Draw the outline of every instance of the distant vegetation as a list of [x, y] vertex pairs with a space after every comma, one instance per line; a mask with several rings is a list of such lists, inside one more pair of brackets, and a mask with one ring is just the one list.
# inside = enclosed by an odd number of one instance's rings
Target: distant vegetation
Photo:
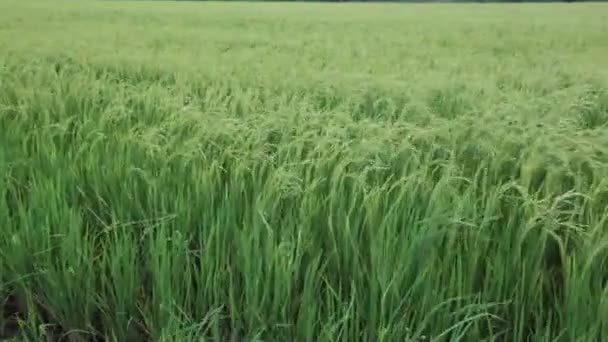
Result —
[[[267, 2], [356, 2], [385, 3], [522, 3], [526, 2], [533, 3], [546, 3], [569, 2], [567, 3], [576, 2], [604, 2], [608, 0], [598, 0], [594, 1], [584, 0], [252, 0], [250, 1]], [[173, 1], [193, 1], [206, 2], [210, 0], [170, 0]], [[238, 2], [244, 0], [222, 0], [226, 2]]]
[[478, 5], [318, 4], [26, 1], [4, 0], [0, 10], [0, 337], [31, 341], [387, 341], [597, 341], [608, 335], [608, 134], [607, 6], [599, 4]]

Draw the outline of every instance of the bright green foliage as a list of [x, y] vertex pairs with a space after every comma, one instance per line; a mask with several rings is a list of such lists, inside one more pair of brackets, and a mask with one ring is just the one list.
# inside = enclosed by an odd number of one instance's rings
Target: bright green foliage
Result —
[[508, 5], [240, 4], [153, 2], [80, 2], [4, 0], [0, 4], [0, 294], [4, 315], [0, 333], [6, 336], [21, 325], [20, 339], [41, 341], [43, 336], [77, 342], [102, 336], [111, 341], [360, 341], [596, 341], [608, 335], [608, 40], [608, 6], [595, 4]]

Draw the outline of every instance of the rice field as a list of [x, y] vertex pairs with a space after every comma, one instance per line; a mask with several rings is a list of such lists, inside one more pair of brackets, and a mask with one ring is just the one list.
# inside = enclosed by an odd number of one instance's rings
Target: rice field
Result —
[[4, 0], [0, 6], [0, 338], [25, 341], [600, 341], [608, 332], [608, 130], [608, 4], [386, 4], [232, 3]]

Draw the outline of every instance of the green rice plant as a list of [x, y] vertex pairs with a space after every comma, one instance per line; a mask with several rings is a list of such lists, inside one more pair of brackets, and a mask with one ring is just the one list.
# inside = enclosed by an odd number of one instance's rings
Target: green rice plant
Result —
[[0, 338], [21, 340], [200, 341], [335, 341], [588, 341], [607, 336], [606, 274], [608, 213], [608, 137], [605, 133], [607, 85], [604, 4], [479, 5], [475, 4], [244, 4], [132, 2], [20, 2], [11, 0], [0, 3], [0, 227]]

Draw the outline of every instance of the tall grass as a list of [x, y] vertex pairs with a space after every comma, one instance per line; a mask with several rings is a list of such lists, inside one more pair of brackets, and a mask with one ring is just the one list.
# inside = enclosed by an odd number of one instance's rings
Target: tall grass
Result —
[[401, 341], [592, 341], [608, 335], [607, 268], [608, 258], [608, 84], [604, 67], [607, 6], [599, 5], [344, 5], [331, 5], [15, 2], [0, 3], [0, 145], [0, 265], [1, 337], [31, 340], [192, 341], [196, 340]]

